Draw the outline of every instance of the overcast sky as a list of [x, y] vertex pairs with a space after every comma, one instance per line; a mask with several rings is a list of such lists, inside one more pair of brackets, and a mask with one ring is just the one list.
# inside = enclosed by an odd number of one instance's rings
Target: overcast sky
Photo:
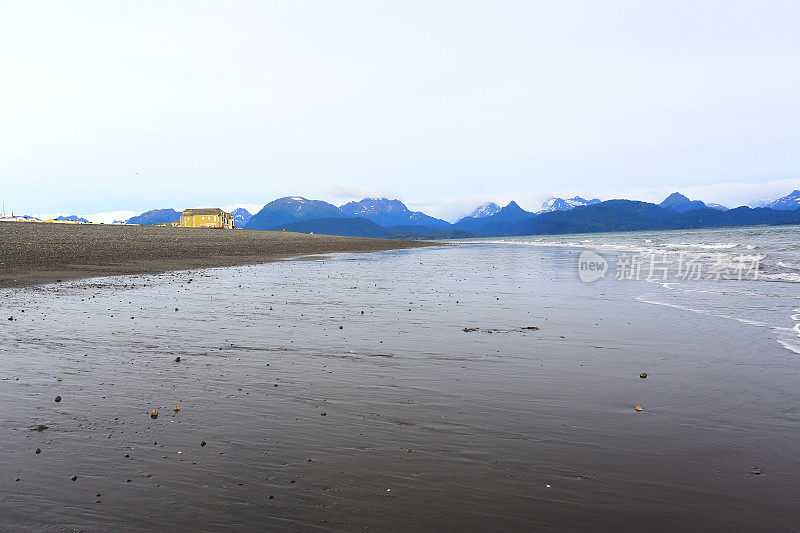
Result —
[[730, 205], [783, 196], [800, 184], [800, 1], [541, 2], [527, 1], [221, 1], [3, 2], [0, 18], [0, 200], [17, 213], [88, 213], [206, 205], [263, 204], [279, 196], [298, 195], [340, 203], [365, 196], [387, 195], [451, 219], [482, 201], [515, 199], [531, 210], [552, 194], [660, 200], [675, 189], [705, 200]]

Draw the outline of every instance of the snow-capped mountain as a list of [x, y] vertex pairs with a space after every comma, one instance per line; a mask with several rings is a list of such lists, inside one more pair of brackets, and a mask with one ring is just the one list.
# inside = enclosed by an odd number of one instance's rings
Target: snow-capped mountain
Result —
[[535, 217], [535, 214], [524, 210], [513, 200], [494, 214], [483, 218], [475, 218], [465, 217], [459, 220], [453, 227], [457, 229], [468, 231], [477, 231], [486, 225], [509, 223], [516, 222], [530, 218]]
[[556, 197], [550, 199], [542, 204], [542, 207], [539, 213], [558, 211], [563, 211], [575, 208], [581, 206], [592, 205], [600, 203], [600, 199], [587, 200], [579, 196], [574, 197], [566, 200], [562, 198]]
[[252, 217], [253, 216], [247, 209], [239, 207], [231, 211], [231, 215], [233, 219], [234, 225], [238, 228], [243, 228]]
[[365, 218], [385, 227], [406, 225], [423, 226], [438, 229], [443, 229], [450, 226], [449, 222], [432, 217], [421, 212], [411, 211], [402, 201], [383, 198], [365, 198], [358, 202], [350, 202], [341, 206], [340, 210], [343, 216]]
[[337, 206], [323, 201], [311, 200], [301, 197], [285, 197], [273, 201], [267, 204], [246, 223], [246, 229], [270, 229], [280, 225], [303, 220], [321, 218], [340, 218], [342, 214]]
[[792, 210], [800, 208], [800, 190], [794, 190], [793, 192], [766, 205], [767, 207], [778, 210]]
[[466, 218], [469, 219], [479, 219], [489, 217], [494, 215], [500, 211], [501, 207], [497, 204], [493, 202], [489, 202], [479, 206], [473, 211], [469, 214], [459, 219], [459, 221]]

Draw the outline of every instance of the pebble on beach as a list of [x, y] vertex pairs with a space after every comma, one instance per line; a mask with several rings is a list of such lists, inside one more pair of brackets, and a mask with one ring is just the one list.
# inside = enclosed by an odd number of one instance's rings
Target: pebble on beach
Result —
[[152, 419], [156, 419], [158, 416], [158, 411], [156, 410], [152, 410], [150, 413], [150, 415]]
[[647, 378], [647, 373], [641, 373], [640, 376], [640, 378], [644, 379]]
[[61, 402], [62, 398], [60, 396], [56, 396], [54, 400], [56, 402]]

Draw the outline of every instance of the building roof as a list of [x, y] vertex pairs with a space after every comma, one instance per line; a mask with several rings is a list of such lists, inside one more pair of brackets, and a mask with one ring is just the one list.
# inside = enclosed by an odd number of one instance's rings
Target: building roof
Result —
[[182, 216], [208, 215], [226, 215], [230, 216], [230, 214], [226, 212], [219, 208], [198, 208], [196, 209], [187, 209], [183, 211]]

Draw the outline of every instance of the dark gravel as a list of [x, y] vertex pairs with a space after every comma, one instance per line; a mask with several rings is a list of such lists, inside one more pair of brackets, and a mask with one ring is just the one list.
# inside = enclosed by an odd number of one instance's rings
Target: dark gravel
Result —
[[295, 256], [344, 252], [367, 252], [428, 246], [423, 242], [344, 237], [283, 232], [246, 230], [222, 230], [168, 227], [0, 222], [0, 287], [31, 285], [62, 280], [120, 274], [153, 273], [184, 269], [251, 264]]

